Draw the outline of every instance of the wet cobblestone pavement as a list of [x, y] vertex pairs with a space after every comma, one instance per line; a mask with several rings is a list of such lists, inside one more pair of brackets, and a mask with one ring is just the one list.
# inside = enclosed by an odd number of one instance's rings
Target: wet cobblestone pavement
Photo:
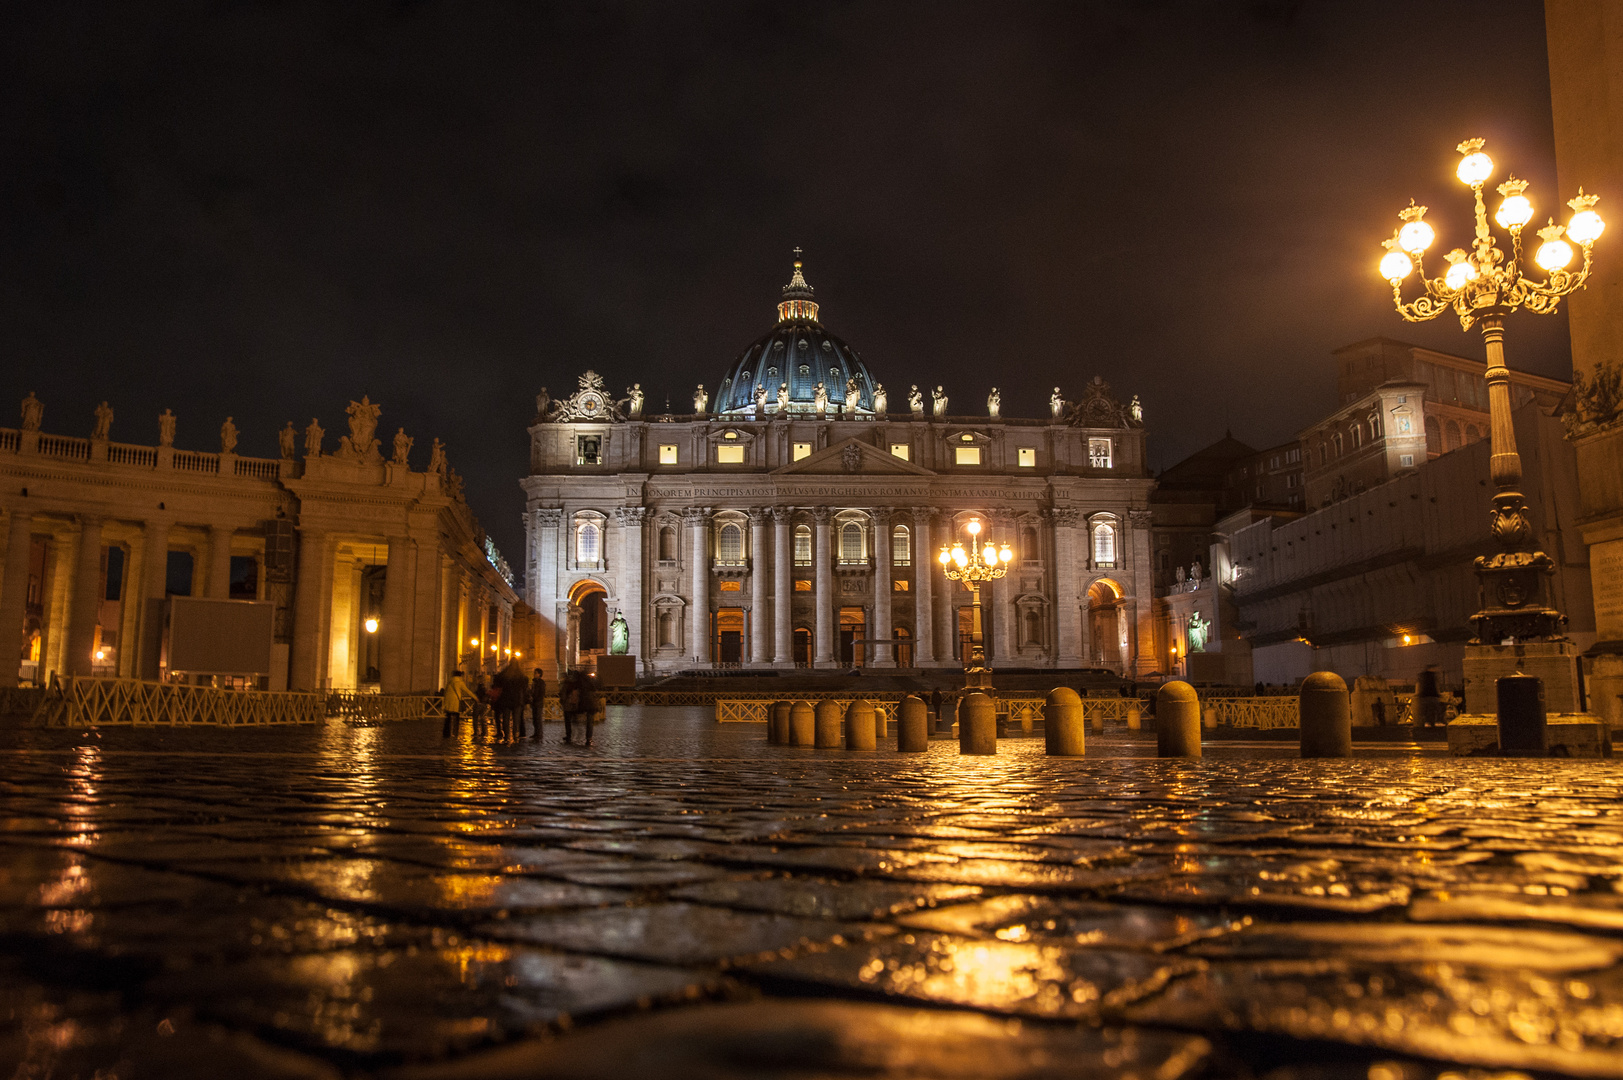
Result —
[[715, 725], [701, 709], [616, 709], [592, 749], [559, 745], [560, 726], [517, 748], [442, 742], [436, 723], [245, 731], [0, 731], [0, 1078], [145, 1077], [1060, 1077], [1485, 1078], [1518, 1072], [1623, 1077], [1623, 768], [1610, 761], [1458, 761], [1412, 748], [1361, 745], [1355, 761], [1298, 761], [1290, 744], [1215, 746], [1203, 762], [1155, 761], [1152, 743], [1091, 740], [1087, 760], [1046, 760], [1040, 739], [1008, 740], [997, 759], [958, 758], [955, 743], [935, 742], [926, 756], [767, 747], [761, 725]]

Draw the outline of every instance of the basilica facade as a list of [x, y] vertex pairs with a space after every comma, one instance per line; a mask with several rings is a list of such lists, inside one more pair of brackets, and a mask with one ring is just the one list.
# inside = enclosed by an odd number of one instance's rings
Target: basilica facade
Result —
[[567, 397], [538, 396], [527, 478], [525, 590], [529, 606], [554, 624], [553, 658], [560, 667], [589, 663], [609, 649], [636, 657], [640, 676], [735, 666], [760, 669], [949, 668], [962, 666], [968, 649], [971, 593], [945, 577], [937, 556], [943, 545], [971, 541], [970, 522], [979, 522], [979, 543], [1008, 544], [1014, 554], [1006, 576], [982, 589], [986, 654], [994, 669], [1106, 668], [1134, 676], [1160, 670], [1154, 635], [1148, 473], [1142, 412], [1135, 397], [1125, 405], [1096, 377], [1073, 402], [1056, 387], [1045, 418], [1005, 417], [994, 387], [972, 414], [951, 411], [945, 387], [888, 391], [857, 352], [823, 326], [814, 294], [797, 261], [774, 326], [731, 361], [712, 391], [696, 388], [690, 413], [648, 415], [640, 382], [616, 395], [590, 370]]

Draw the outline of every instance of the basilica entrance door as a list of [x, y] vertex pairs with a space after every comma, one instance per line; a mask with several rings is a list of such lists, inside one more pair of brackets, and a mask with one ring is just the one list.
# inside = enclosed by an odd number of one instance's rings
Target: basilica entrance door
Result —
[[722, 608], [716, 612], [717, 642], [716, 659], [722, 664], [740, 664], [742, 660], [742, 646], [744, 627], [744, 618], [742, 608]]
[[865, 613], [862, 607], [842, 607], [840, 611], [840, 624], [839, 631], [840, 657], [842, 665], [848, 667], [864, 666], [864, 647], [858, 643], [865, 635]]

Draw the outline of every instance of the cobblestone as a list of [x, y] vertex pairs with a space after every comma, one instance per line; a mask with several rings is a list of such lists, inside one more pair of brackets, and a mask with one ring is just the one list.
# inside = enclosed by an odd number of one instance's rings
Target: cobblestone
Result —
[[925, 755], [768, 747], [760, 725], [716, 725], [699, 709], [615, 709], [590, 750], [547, 740], [509, 748], [440, 739], [432, 722], [269, 730], [0, 731], [0, 1060], [11, 1077], [452, 1077], [1231, 1076], [1429, 1080], [1462, 1068], [1623, 1077], [1623, 769], [1609, 761], [1461, 761], [1409, 746], [1361, 746], [1352, 761], [1299, 761], [1288, 744], [1217, 745], [1200, 762], [1155, 760], [1152, 743], [1091, 737], [1086, 759], [1045, 759], [1041, 739], [1008, 739], [994, 758], [959, 758], [954, 743], [936, 740]]

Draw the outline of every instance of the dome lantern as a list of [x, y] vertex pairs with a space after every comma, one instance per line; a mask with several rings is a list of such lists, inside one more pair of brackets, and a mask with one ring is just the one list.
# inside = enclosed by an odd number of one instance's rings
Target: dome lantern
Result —
[[817, 322], [819, 306], [814, 300], [814, 291], [803, 275], [801, 256], [803, 250], [796, 246], [793, 274], [790, 283], [782, 289], [783, 300], [778, 304], [779, 322], [802, 321]]

